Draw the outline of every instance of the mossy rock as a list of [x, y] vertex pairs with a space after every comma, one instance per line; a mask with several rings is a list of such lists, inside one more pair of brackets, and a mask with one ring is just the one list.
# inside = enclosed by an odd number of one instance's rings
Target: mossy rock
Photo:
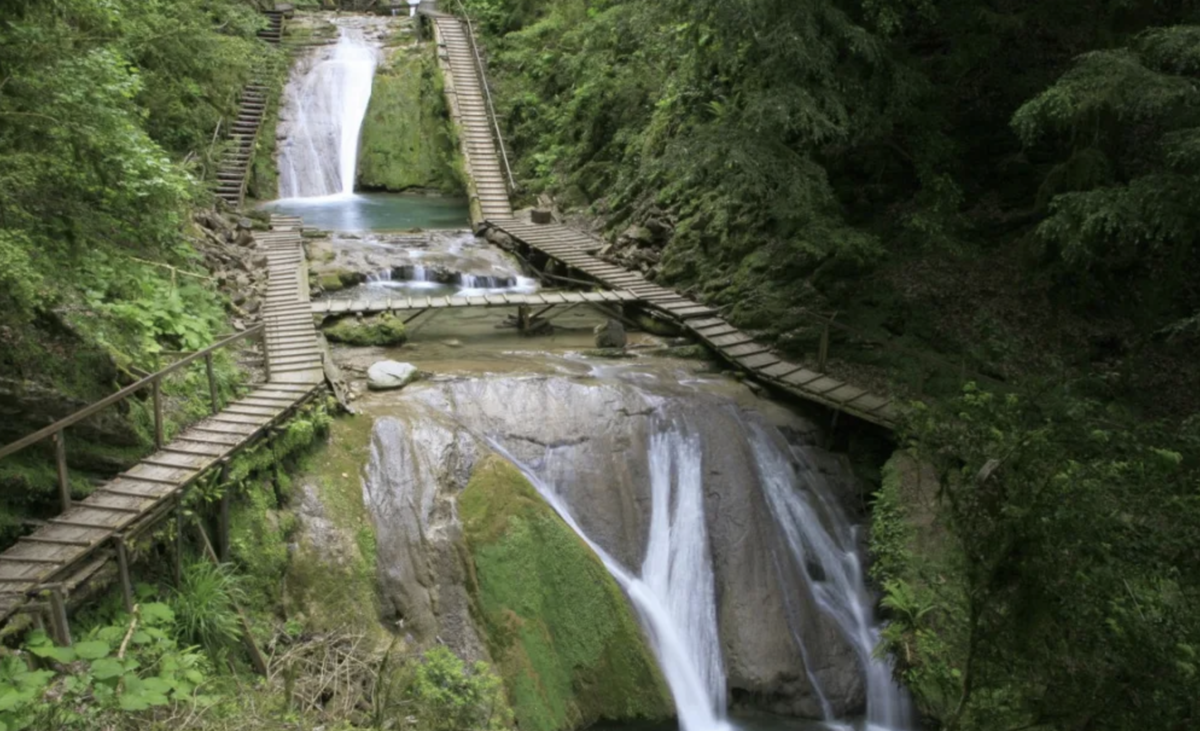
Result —
[[362, 320], [344, 319], [324, 329], [324, 334], [330, 341], [355, 346], [399, 346], [407, 341], [406, 329], [402, 321], [390, 315], [385, 315]]
[[317, 282], [322, 290], [328, 292], [337, 291], [345, 288], [346, 286], [337, 272], [326, 272], [318, 275]]
[[663, 337], [672, 337], [679, 336], [682, 332], [682, 328], [674, 324], [645, 313], [638, 313], [633, 319], [639, 329], [651, 334]]
[[366, 189], [397, 191], [420, 189], [435, 190], [454, 195], [463, 194], [465, 186], [455, 163], [457, 151], [443, 94], [443, 87], [431, 43], [393, 50], [390, 62], [381, 66], [373, 83], [371, 99], [363, 122], [359, 158], [358, 181]]
[[596, 555], [541, 498], [516, 467], [493, 455], [480, 460], [458, 502], [471, 566], [469, 584], [478, 621], [507, 690], [519, 727], [525, 731], [556, 731], [588, 726], [600, 719], [623, 721], [664, 719], [674, 714], [670, 695], [623, 594]]

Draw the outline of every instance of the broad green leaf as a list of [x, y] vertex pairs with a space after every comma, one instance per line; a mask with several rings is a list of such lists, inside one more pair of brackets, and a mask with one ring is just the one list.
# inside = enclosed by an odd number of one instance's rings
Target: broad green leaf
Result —
[[52, 646], [46, 646], [30, 647], [29, 651], [36, 656], [44, 658], [48, 658], [64, 664], [74, 662], [77, 658], [75, 651], [69, 647], [60, 647]]
[[121, 661], [114, 658], [105, 657], [95, 660], [91, 665], [91, 671], [94, 678], [102, 681], [118, 677], [124, 674], [125, 669]]
[[75, 652], [79, 658], [87, 660], [94, 660], [105, 657], [110, 653], [112, 649], [109, 643], [99, 640], [82, 642], [78, 643], [74, 646]]

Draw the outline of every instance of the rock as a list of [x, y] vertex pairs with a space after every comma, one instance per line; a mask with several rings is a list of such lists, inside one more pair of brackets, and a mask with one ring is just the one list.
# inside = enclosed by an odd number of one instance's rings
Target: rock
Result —
[[374, 363], [368, 370], [368, 389], [373, 390], [393, 390], [402, 388], [416, 379], [418, 372], [417, 368], [410, 364], [389, 360]]
[[396, 347], [407, 341], [406, 329], [402, 321], [388, 314], [361, 320], [347, 318], [339, 321], [324, 330], [324, 334], [331, 341], [356, 346]]
[[548, 224], [553, 221], [553, 217], [551, 211], [547, 209], [536, 208], [531, 211], [531, 221], [536, 224]]
[[507, 685], [518, 727], [556, 729], [590, 726], [602, 718], [615, 721], [666, 718], [673, 712], [670, 694], [628, 602], [597, 556], [585, 545], [541, 497], [517, 468], [493, 454], [477, 463], [458, 502], [473, 581], [470, 587], [486, 628], [497, 628], [493, 634], [494, 664]]
[[595, 344], [598, 349], [620, 349], [625, 347], [627, 342], [626, 332], [623, 326], [619, 321], [612, 319], [608, 319], [604, 324], [600, 325], [595, 328]]
[[251, 265], [256, 268], [263, 269], [267, 268], [269, 262], [267, 254], [263, 253], [256, 253], [251, 258]]
[[330, 272], [318, 275], [317, 281], [319, 286], [323, 291], [330, 292], [336, 291], [346, 288], [337, 272]]
[[649, 228], [642, 226], [630, 226], [622, 235], [622, 237], [639, 245], [648, 245], [652, 243], [654, 239], [654, 235]]

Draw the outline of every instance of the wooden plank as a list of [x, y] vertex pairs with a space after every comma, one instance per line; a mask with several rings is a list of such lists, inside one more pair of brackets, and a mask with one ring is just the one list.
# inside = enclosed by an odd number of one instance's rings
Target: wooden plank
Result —
[[720, 348], [721, 352], [730, 357], [736, 358], [740, 358], [768, 351], [770, 347], [756, 342], [751, 342], [727, 348]]
[[709, 318], [711, 319], [697, 320], [688, 322], [689, 327], [695, 330], [720, 326], [727, 326], [730, 324], [719, 318]]
[[824, 396], [833, 401], [844, 403], [853, 401], [866, 394], [865, 390], [845, 383], [844, 385], [829, 392]]
[[778, 379], [782, 378], [795, 372], [802, 369], [802, 366], [788, 362], [781, 362], [762, 370], [761, 375], [769, 378]]
[[546, 304], [564, 304], [566, 301], [562, 294], [556, 293], [542, 293], [541, 296], [543, 300]]
[[697, 335], [706, 339], [711, 339], [727, 335], [741, 333], [737, 328], [727, 324], [723, 324], [701, 329], [693, 330]]
[[840, 381], [824, 375], [819, 378], [808, 383], [803, 386], [804, 390], [817, 395], [821, 395], [832, 391], [845, 385]]
[[801, 388], [823, 377], [821, 374], [812, 371], [805, 368], [803, 368], [781, 379], [784, 383]]
[[728, 334], [710, 338], [707, 338], [712, 345], [720, 348], [734, 346], [753, 341], [752, 337], [744, 333], [736, 332], [732, 334]]
[[670, 312], [675, 316], [687, 320], [715, 314], [716, 310], [703, 306], [696, 307], [683, 310], [675, 310]]
[[776, 356], [769, 353], [763, 353], [743, 358], [739, 358], [738, 361], [743, 366], [752, 370], [756, 370], [779, 362], [780, 359]]

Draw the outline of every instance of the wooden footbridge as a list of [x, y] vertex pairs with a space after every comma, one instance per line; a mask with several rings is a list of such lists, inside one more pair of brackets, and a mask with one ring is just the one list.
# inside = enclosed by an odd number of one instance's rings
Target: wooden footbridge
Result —
[[[271, 231], [256, 236], [267, 248], [269, 285], [261, 325], [231, 336], [129, 386], [107, 398], [1, 449], [0, 459], [47, 439], [54, 444], [62, 512], [0, 555], [0, 623], [21, 611], [48, 616], [56, 638], [68, 643], [66, 604], [70, 593], [115, 559], [127, 606], [133, 602], [127, 550], [129, 541], [152, 530], [172, 515], [181, 520], [183, 500], [189, 488], [206, 475], [227, 466], [231, 457], [269, 432], [322, 390], [324, 378], [309, 302], [306, 270], [298, 218], [274, 217]], [[66, 429], [127, 398], [149, 390], [154, 406], [156, 452], [102, 485], [82, 501], [71, 499]], [[202, 362], [206, 365], [212, 414], [166, 441], [162, 386], [165, 377]], [[234, 401], [221, 405], [213, 371], [215, 352], [256, 339], [263, 344], [266, 379]]]
[[472, 219], [478, 232], [496, 231], [505, 234], [518, 252], [537, 263], [552, 262], [619, 293], [626, 292], [655, 314], [674, 322], [708, 345], [727, 362], [759, 380], [835, 410], [892, 429], [899, 415], [891, 399], [824, 374], [829, 342], [829, 323], [825, 325], [815, 370], [775, 354], [771, 347], [730, 324], [714, 309], [646, 279], [640, 274], [601, 260], [594, 255], [604, 243], [585, 233], [554, 223], [537, 223], [514, 216], [510, 200], [515, 187], [486, 79], [486, 73], [469, 19], [426, 10], [433, 23], [451, 116], [457, 126], [469, 175]]

